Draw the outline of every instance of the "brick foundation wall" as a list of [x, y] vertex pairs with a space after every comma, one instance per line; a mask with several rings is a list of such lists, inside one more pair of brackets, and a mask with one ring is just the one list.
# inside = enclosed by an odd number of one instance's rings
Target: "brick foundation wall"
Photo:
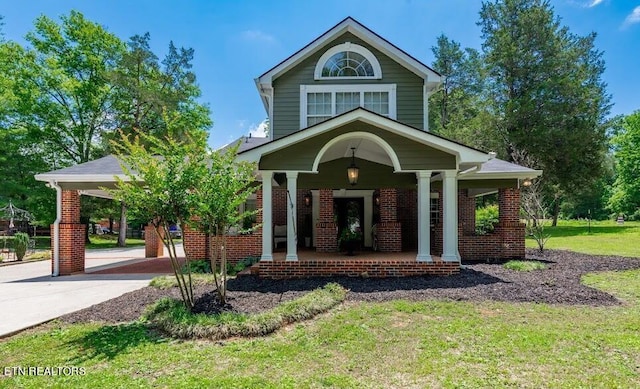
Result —
[[261, 278], [282, 279], [310, 277], [338, 276], [359, 277], [397, 277], [431, 275], [449, 275], [459, 273], [460, 267], [459, 262], [409, 262], [405, 260], [388, 260], [357, 258], [347, 258], [343, 259], [327, 259], [292, 261], [281, 261], [259, 262], [259, 268], [258, 273]]
[[[227, 261], [234, 264], [239, 261], [247, 257], [260, 257], [262, 253], [262, 238], [261, 234], [257, 234], [253, 234], [229, 236], [226, 239], [226, 243]], [[219, 250], [219, 245], [217, 237], [212, 237], [211, 242], [211, 249], [213, 250]], [[218, 260], [222, 254], [218, 251]]]

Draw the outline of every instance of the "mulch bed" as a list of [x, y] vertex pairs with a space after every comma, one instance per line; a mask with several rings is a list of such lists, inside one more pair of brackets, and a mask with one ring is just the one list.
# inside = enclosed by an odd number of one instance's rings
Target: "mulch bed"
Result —
[[[260, 312], [274, 307], [282, 302], [294, 299], [329, 282], [337, 282], [349, 290], [346, 300], [376, 302], [403, 299], [418, 301], [432, 298], [462, 301], [484, 301], [531, 302], [557, 304], [603, 306], [620, 304], [619, 300], [607, 293], [581, 285], [580, 278], [583, 274], [598, 271], [623, 270], [640, 268], [640, 259], [611, 256], [594, 256], [566, 251], [548, 250], [541, 254], [533, 250], [527, 250], [527, 258], [546, 262], [547, 269], [528, 272], [523, 272], [505, 269], [500, 263], [474, 263], [464, 264], [460, 274], [447, 277], [434, 276], [380, 279], [335, 277], [288, 280], [268, 280], [250, 276], [240, 277], [229, 281], [228, 304], [222, 307], [212, 302], [215, 296], [211, 286], [194, 286], [194, 293], [197, 298], [196, 311], [212, 313], [227, 311], [250, 313]], [[62, 321], [70, 323], [98, 321], [112, 323], [133, 321], [139, 318], [147, 306], [165, 296], [180, 298], [178, 289], [162, 290], [151, 287], [141, 289], [62, 317]]]

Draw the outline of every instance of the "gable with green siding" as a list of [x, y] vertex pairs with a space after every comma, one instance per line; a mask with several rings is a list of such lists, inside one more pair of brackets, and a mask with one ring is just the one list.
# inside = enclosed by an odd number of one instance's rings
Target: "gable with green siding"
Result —
[[[274, 140], [300, 130], [300, 85], [356, 84], [396, 84], [396, 103], [397, 121], [419, 129], [424, 127], [423, 95], [424, 80], [414, 73], [350, 33], [346, 33], [328, 43], [321, 49], [273, 81], [274, 95], [272, 125]], [[382, 79], [376, 80], [367, 79], [363, 80], [314, 80], [314, 72], [316, 64], [325, 51], [335, 46], [347, 42], [351, 42], [365, 47], [373, 53], [379, 61], [382, 72]]]
[[355, 121], [297, 143], [292, 144], [283, 149], [266, 154], [261, 157], [259, 164], [259, 170], [288, 171], [311, 171], [315, 158], [324, 145], [334, 138], [340, 135], [357, 131], [371, 133], [385, 140], [396, 153], [402, 170], [436, 170], [457, 169], [456, 156], [377, 127], [361, 121]]

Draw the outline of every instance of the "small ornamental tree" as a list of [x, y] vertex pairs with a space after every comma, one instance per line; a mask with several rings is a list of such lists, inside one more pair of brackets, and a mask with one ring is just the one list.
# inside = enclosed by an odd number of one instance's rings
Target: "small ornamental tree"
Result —
[[[259, 188], [255, 180], [256, 163], [235, 161], [239, 144], [234, 146], [223, 150], [210, 151], [206, 163], [199, 166], [200, 170], [198, 184], [193, 190], [196, 197], [195, 217], [191, 222], [195, 228], [207, 234], [207, 238], [210, 242], [214, 236], [216, 240], [216, 250], [210, 250], [210, 259], [216, 285], [219, 302], [223, 305], [226, 301], [227, 258], [226, 245], [229, 228], [235, 226], [243, 226], [243, 221], [253, 217], [257, 211], [250, 211], [240, 212], [240, 206], [247, 201], [250, 195], [256, 192]], [[219, 279], [216, 270], [218, 259], [220, 260], [220, 277]], [[241, 232], [248, 233], [256, 226], [250, 227]]]
[[169, 226], [173, 223], [177, 223], [183, 231], [186, 223], [193, 215], [192, 211], [197, 208], [197, 201], [194, 189], [201, 183], [201, 166], [206, 165], [206, 144], [204, 132], [196, 132], [187, 136], [181, 136], [182, 141], [176, 140], [171, 131], [167, 137], [159, 139], [142, 132], [135, 132], [130, 138], [122, 133], [119, 142], [113, 142], [113, 146], [118, 154], [126, 178], [117, 178], [116, 189], [108, 190], [117, 200], [126, 203], [133, 219], [150, 221], [167, 249], [183, 302], [189, 310], [194, 306], [194, 296], [188, 255], [186, 259], [185, 275], [177, 259], [175, 240], [169, 232]]

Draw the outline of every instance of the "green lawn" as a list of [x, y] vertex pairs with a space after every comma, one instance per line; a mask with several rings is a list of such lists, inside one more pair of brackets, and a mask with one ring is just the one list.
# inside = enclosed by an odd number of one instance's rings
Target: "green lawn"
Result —
[[85, 368], [86, 375], [67, 377], [22, 377], [0, 378], [0, 387], [186, 387], [265, 387], [270, 388], [343, 387], [568, 387], [640, 387], [640, 270], [620, 273], [605, 273], [586, 276], [585, 283], [617, 294], [627, 301], [627, 305], [610, 307], [559, 306], [526, 303], [518, 304], [494, 302], [474, 303], [429, 300], [422, 302], [397, 301], [379, 304], [369, 303], [346, 303], [313, 320], [292, 325], [264, 338], [238, 339], [223, 342], [179, 341], [164, 338], [148, 330], [142, 323], [115, 326], [50, 324], [0, 342], [0, 356], [3, 366], [73, 366]]
[[[570, 221], [560, 220], [557, 227], [546, 227], [545, 232], [551, 236], [544, 248], [553, 249], [563, 249], [590, 254], [605, 255], [616, 255], [634, 257], [640, 257], [640, 222], [624, 222], [624, 225], [619, 225], [614, 221], [592, 221], [590, 231], [587, 221]], [[526, 240], [526, 247], [537, 248], [537, 243], [529, 236]]]
[[[109, 248], [113, 248], [117, 247], [117, 235], [91, 235], [90, 237], [91, 243], [86, 245], [86, 248], [90, 249]], [[45, 250], [51, 248], [51, 238], [48, 236], [36, 236], [35, 239], [35, 250]], [[137, 246], [144, 245], [144, 239], [127, 238], [126, 242], [128, 246]], [[12, 245], [11, 241], [13, 237], [7, 237], [7, 245]], [[0, 239], [0, 245], [2, 245], [2, 241]]]

